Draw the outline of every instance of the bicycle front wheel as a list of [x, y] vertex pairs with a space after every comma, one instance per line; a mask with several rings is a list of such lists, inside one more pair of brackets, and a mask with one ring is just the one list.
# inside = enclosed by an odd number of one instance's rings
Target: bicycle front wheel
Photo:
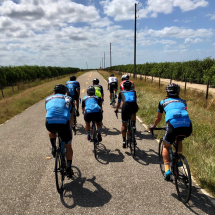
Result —
[[163, 150], [163, 138], [161, 138], [159, 142], [158, 150], [159, 162], [161, 172], [164, 177], [165, 172], [165, 168], [162, 154]]
[[94, 124], [92, 127], [93, 138], [94, 146], [94, 155], [96, 159], [97, 157], [97, 141], [96, 132], [96, 128]]
[[63, 187], [64, 175], [64, 171], [62, 159], [62, 155], [60, 151], [57, 150], [55, 160], [55, 172], [56, 186], [58, 193], [61, 194], [63, 193]]
[[186, 159], [183, 155], [179, 155], [178, 157], [178, 161], [180, 158], [182, 166], [181, 164], [180, 166], [176, 163], [178, 162], [175, 162], [174, 169], [175, 183], [177, 192], [179, 197], [183, 203], [187, 203], [189, 201], [191, 194], [191, 189], [192, 185], [190, 169], [188, 163]]

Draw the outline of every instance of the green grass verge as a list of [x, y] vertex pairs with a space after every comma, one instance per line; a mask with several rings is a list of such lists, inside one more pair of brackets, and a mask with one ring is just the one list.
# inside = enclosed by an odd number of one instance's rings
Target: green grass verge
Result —
[[[209, 99], [206, 103], [204, 93], [199, 92], [192, 90], [187, 90], [186, 95], [182, 92], [180, 96], [183, 99], [187, 101], [188, 107], [188, 111], [193, 127], [193, 132], [191, 136], [183, 141], [183, 153], [186, 157], [189, 163], [191, 170], [192, 174], [195, 178], [201, 187], [206, 189], [215, 197], [215, 123], [214, 125], [215, 119], [215, 99], [210, 95]], [[145, 82], [145, 80], [135, 80], [131, 78], [132, 81], [134, 81], [135, 85], [138, 99], [137, 99], [139, 107], [138, 116], [142, 119], [145, 124], [149, 125], [154, 123], [155, 118], [157, 114], [158, 105], [159, 101], [165, 99], [166, 95], [165, 89], [166, 85], [161, 85], [159, 89], [158, 82], [152, 83], [149, 81]], [[103, 71], [99, 71], [102, 76], [107, 80], [111, 73]], [[158, 126], [165, 126], [165, 119], [164, 115], [162, 120]], [[159, 138], [163, 136], [163, 132], [157, 132]], [[121, 75], [116, 74], [117, 79], [121, 80]]]
[[[0, 100], [0, 124], [1, 124], [18, 114], [22, 112], [29, 107], [43, 99], [52, 94], [53, 94], [53, 90], [55, 85], [58, 84], [65, 84], [69, 79], [70, 75], [68, 75], [63, 78], [55, 80], [47, 80], [43, 82], [39, 85], [36, 83], [32, 83], [33, 86], [33, 84], [37, 84], [38, 86], [27, 88], [29, 89], [23, 89], [18, 92], [17, 92], [9, 97]], [[77, 77], [85, 73], [86, 72], [80, 72], [73, 74]]]

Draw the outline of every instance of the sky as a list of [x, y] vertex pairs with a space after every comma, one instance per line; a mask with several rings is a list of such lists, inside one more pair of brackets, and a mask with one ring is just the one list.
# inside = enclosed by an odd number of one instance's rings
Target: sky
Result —
[[76, 67], [85, 69], [90, 68], [110, 67], [110, 42], [111, 46], [112, 65], [130, 64], [134, 64], [134, 33], [135, 3], [137, 3], [137, 43], [136, 60], [137, 64], [143, 64], [147, 62], [173, 62], [193, 60], [197, 59], [201, 60], [207, 57], [215, 58], [215, 0], [142, 0], [138, 1], [132, 0], [12, 0], [0, 0], [0, 66], [15, 65], [34, 65], [49, 66]]

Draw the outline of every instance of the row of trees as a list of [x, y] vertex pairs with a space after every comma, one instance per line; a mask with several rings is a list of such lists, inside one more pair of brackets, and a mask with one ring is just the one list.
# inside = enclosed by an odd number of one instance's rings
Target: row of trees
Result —
[[[215, 59], [212, 59], [209, 57], [203, 60], [196, 60], [184, 62], [174, 62], [154, 63], [150, 63], [140, 64], [136, 65], [136, 73], [139, 74], [150, 76], [165, 78], [168, 78], [176, 80], [182, 81], [186, 80], [192, 83], [205, 84], [209, 81], [211, 85], [215, 86]], [[127, 65], [123, 65], [113, 66], [106, 69], [112, 70], [121, 71], [129, 73], [133, 73], [134, 69], [134, 65], [133, 64], [129, 64]]]
[[59, 76], [61, 76], [67, 74], [75, 73], [79, 71], [79, 68], [61, 67], [55, 67], [47, 66], [49, 67], [41, 66], [0, 66], [0, 87], [1, 89], [8, 85], [12, 86], [19, 82], [31, 82], [37, 80], [35, 79], [40, 79], [42, 80], [48, 78], [53, 78]]

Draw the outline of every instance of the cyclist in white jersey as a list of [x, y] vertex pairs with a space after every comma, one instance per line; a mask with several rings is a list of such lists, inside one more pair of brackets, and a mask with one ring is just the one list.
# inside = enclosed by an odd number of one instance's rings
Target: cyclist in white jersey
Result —
[[115, 98], [117, 98], [117, 95], [116, 95], [118, 88], [118, 82], [117, 77], [113, 76], [115, 75], [113, 74], [112, 73], [108, 79], [108, 90], [110, 90], [110, 96], [109, 94], [110, 102], [110, 106], [112, 103], [112, 95], [111, 95], [114, 91], [115, 93]]

